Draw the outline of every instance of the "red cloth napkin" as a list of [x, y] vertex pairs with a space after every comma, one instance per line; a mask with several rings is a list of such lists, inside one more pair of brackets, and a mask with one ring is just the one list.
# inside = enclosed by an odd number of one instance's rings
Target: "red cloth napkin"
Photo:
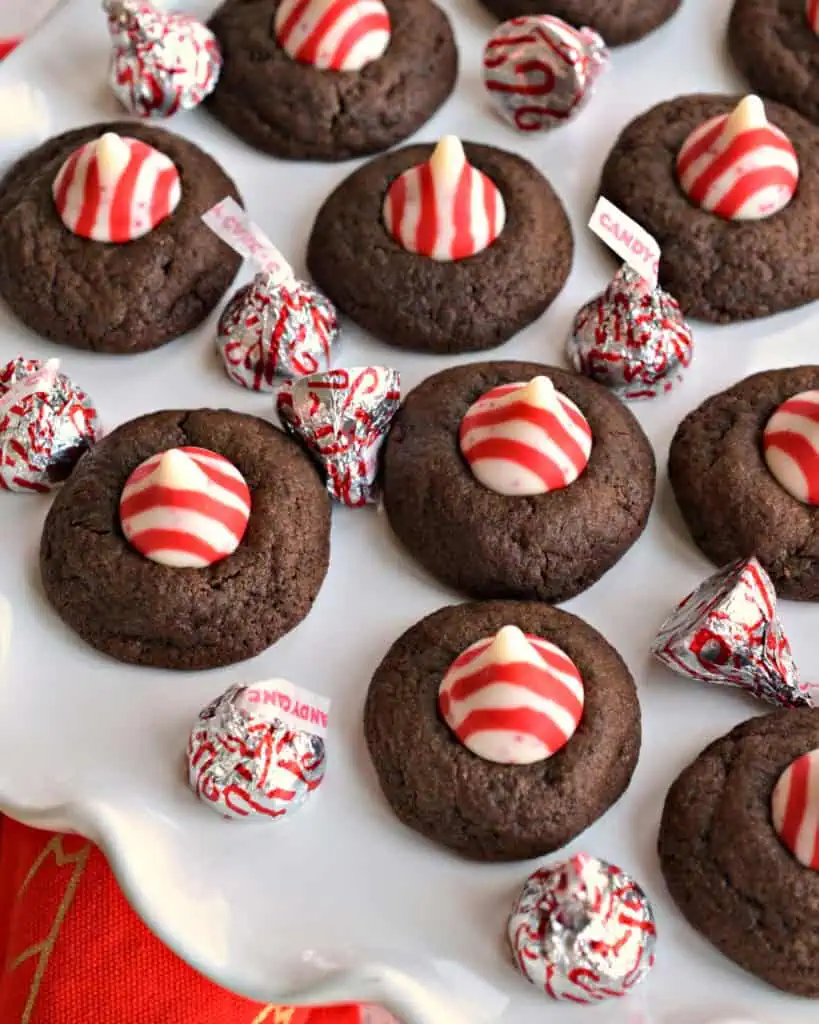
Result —
[[100, 851], [83, 838], [36, 831], [0, 817], [0, 1009], [1, 1024], [360, 1024], [358, 1008], [308, 1010], [260, 1005], [234, 995], [203, 978], [171, 952], [144, 925], [123, 897]]

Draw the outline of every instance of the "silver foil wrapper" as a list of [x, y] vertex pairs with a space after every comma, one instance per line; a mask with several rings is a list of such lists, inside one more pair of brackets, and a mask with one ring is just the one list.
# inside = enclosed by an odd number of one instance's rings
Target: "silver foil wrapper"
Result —
[[770, 578], [757, 560], [752, 558], [732, 563], [709, 578], [687, 597], [661, 627], [651, 648], [652, 654], [675, 672], [697, 680], [737, 686], [774, 705], [789, 708], [813, 705], [808, 686], [800, 682], [788, 641], [776, 612], [776, 594]]
[[47, 492], [67, 478], [84, 452], [102, 436], [97, 412], [90, 397], [74, 385], [68, 377], [58, 371], [58, 360], [44, 362], [17, 357], [0, 369], [0, 488], [20, 492]]
[[329, 365], [331, 350], [340, 330], [336, 311], [329, 299], [308, 283], [295, 280], [276, 285], [266, 273], [256, 274], [252, 283], [240, 289], [225, 307], [218, 325], [217, 346], [229, 377], [239, 385], [255, 391], [272, 391], [281, 378], [295, 378], [319, 372]]
[[195, 108], [214, 90], [223, 66], [221, 52], [216, 38], [205, 25], [190, 16], [166, 13], [141, 0], [103, 0], [113, 47], [109, 75], [110, 87], [123, 107], [132, 113], [145, 118], [170, 117], [178, 112]]
[[512, 19], [501, 24], [491, 36], [484, 50], [483, 63], [484, 83], [491, 99], [501, 116], [521, 132], [544, 131], [563, 124], [576, 114], [592, 95], [595, 82], [609, 63], [609, 54], [600, 35], [589, 28], [576, 29], [552, 15], [532, 15]]
[[576, 316], [567, 347], [572, 366], [578, 371], [613, 390], [624, 400], [651, 398], [668, 391], [681, 380], [693, 357], [693, 337], [676, 300], [659, 286], [653, 287], [635, 270], [624, 263], [605, 292], [584, 306]]
[[302, 442], [325, 470], [328, 491], [333, 499], [353, 507], [376, 501], [379, 452], [386, 438], [389, 426], [400, 404], [400, 380], [398, 371], [382, 367], [357, 367], [327, 371], [285, 383], [276, 399], [277, 410], [285, 428]]
[[241, 698], [248, 688], [238, 685], [231, 688], [202, 711], [190, 735], [187, 753], [189, 784], [200, 799], [226, 818], [241, 820], [249, 818], [281, 819], [299, 809], [322, 782], [326, 767], [325, 745], [322, 738], [307, 731], [294, 729], [280, 720], [256, 715], [241, 705]]
[[565, 862], [539, 869], [528, 879], [509, 919], [508, 934], [516, 964], [527, 979], [552, 998], [577, 1003], [591, 1003], [626, 995], [651, 970], [655, 957], [656, 930], [652, 909], [644, 893], [634, 880], [619, 868], [588, 855], [580, 854]]

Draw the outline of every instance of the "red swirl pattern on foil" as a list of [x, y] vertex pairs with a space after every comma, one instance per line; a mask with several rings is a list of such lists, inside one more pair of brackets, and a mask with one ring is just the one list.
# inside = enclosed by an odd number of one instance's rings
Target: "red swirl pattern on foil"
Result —
[[441, 140], [429, 161], [408, 170], [395, 179], [388, 189], [383, 209], [384, 222], [392, 237], [408, 251], [441, 261], [454, 261], [472, 256], [484, 250], [501, 234], [505, 221], [505, 206], [500, 191], [490, 178], [469, 164], [459, 141], [450, 135]]
[[566, 487], [576, 480], [588, 465], [592, 444], [591, 428], [584, 415], [570, 399], [555, 390], [548, 378], [535, 378], [531, 383], [517, 382], [495, 387], [479, 398], [468, 410], [460, 425], [459, 436], [461, 451], [477, 479], [491, 490], [508, 495], [528, 495], [541, 494]]
[[788, 399], [777, 408], [768, 421], [763, 432], [763, 451], [769, 470], [786, 491], [799, 501], [810, 506], [819, 505], [819, 389], [801, 393]]
[[275, 27], [277, 42], [294, 60], [314, 66], [322, 70], [344, 71], [357, 71], [383, 55], [390, 43], [391, 25], [388, 10], [381, 0], [283, 0], [276, 13]]
[[531, 764], [551, 757], [566, 745], [574, 734], [582, 716], [584, 703], [583, 682], [577, 667], [563, 651], [545, 639], [523, 633], [515, 626], [507, 626], [494, 636], [485, 638], [470, 646], [457, 657], [444, 675], [439, 692], [439, 705], [442, 716], [463, 745], [483, 759], [501, 764]]
[[802, 755], [790, 764], [780, 777], [773, 791], [771, 807], [773, 824], [780, 839], [787, 848], [804, 867], [819, 871], [819, 748]]
[[497, 28], [486, 45], [483, 58], [484, 81], [487, 89], [501, 111], [520, 132], [540, 131], [567, 121], [587, 99], [596, 79], [607, 63], [608, 57], [602, 38], [590, 29], [576, 29], [553, 15], [532, 15], [510, 19]]
[[792, 199], [798, 184], [799, 166], [794, 146], [781, 130], [767, 122], [762, 101], [751, 95], [741, 102], [732, 114], [718, 116], [701, 125], [689, 135], [678, 154], [676, 168], [680, 185], [694, 205], [726, 219], [737, 220], [754, 220], [766, 218], [782, 210]]
[[[53, 196], [57, 211], [66, 227], [78, 236], [103, 242], [118, 243], [130, 242], [150, 232], [176, 209], [181, 197], [180, 176], [175, 166], [166, 156], [142, 141], [109, 134], [84, 145], [74, 152], [61, 167], [53, 186]], [[106, 154], [115, 149], [117, 159], [121, 158], [121, 164], [113, 167], [106, 165]]]
[[[144, 557], [168, 566], [198, 568], [212, 564], [232, 554], [241, 542], [249, 520], [251, 501], [247, 483], [234, 465], [218, 453], [195, 447], [185, 447], [156, 454], [137, 467], [127, 480], [120, 499], [120, 522], [126, 538]], [[178, 478], [175, 469], [163, 474], [170, 457], [183, 462]]]

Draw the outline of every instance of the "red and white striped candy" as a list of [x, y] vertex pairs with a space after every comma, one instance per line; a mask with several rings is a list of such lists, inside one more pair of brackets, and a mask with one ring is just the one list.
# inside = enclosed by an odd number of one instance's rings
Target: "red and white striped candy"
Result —
[[440, 140], [428, 162], [409, 169], [392, 182], [387, 192], [383, 209], [384, 224], [395, 240], [407, 250], [440, 261], [459, 260], [481, 252], [497, 239], [504, 227], [506, 215], [505, 205], [500, 191], [488, 177], [468, 163], [461, 142], [451, 135]]
[[358, 71], [384, 55], [391, 40], [391, 23], [387, 9], [381, 0], [283, 0], [276, 13], [275, 32], [278, 43], [292, 58], [322, 70], [347, 71]]
[[766, 463], [771, 473], [786, 491], [799, 501], [809, 505], [819, 505], [819, 389], [801, 393], [790, 398], [777, 408], [766, 424], [763, 434], [763, 447]]
[[704, 123], [687, 138], [677, 157], [677, 175], [682, 188], [696, 206], [730, 220], [757, 220], [769, 217], [783, 210], [795, 195], [799, 177], [799, 165], [794, 147], [782, 131], [768, 122], [762, 101], [757, 96], [747, 96], [731, 114], [718, 116]]
[[572, 401], [556, 390], [548, 377], [537, 377], [529, 382], [516, 382], [491, 389], [470, 407], [460, 425], [459, 439], [462, 453], [479, 482], [496, 493], [508, 496], [532, 496], [563, 488], [574, 482], [587, 467], [592, 446], [592, 434], [588, 421]]
[[819, 0], [806, 0], [806, 16], [810, 26], [815, 33], [819, 34]]
[[120, 520], [126, 539], [143, 555], [153, 561], [176, 568], [202, 568], [225, 558], [234, 552], [241, 542], [247, 527], [251, 505], [249, 488], [242, 475], [231, 462], [214, 452], [194, 447], [185, 447], [158, 453], [138, 466], [127, 480], [120, 499]]
[[55, 180], [52, 191], [57, 210], [65, 226], [76, 235], [101, 242], [125, 243], [146, 235], [175, 211], [181, 198], [180, 177], [176, 167], [168, 157], [142, 141], [107, 133], [77, 149], [63, 165]]
[[442, 716], [464, 746], [482, 759], [503, 764], [531, 764], [549, 758], [565, 746], [577, 729], [584, 708], [584, 686], [577, 668], [564, 652], [546, 640], [524, 634], [516, 626], [505, 626], [495, 635], [473, 644], [454, 661], [444, 676], [439, 691], [439, 704]]
[[819, 870], [819, 748], [798, 758], [781, 775], [773, 791], [771, 808], [774, 827], [782, 842], [801, 864], [814, 870]]

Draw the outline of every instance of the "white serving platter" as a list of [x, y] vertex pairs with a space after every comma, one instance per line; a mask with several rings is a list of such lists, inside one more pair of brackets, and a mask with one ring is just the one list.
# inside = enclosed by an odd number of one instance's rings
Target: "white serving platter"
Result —
[[[756, 369], [811, 361], [819, 328], [819, 306], [766, 321], [722, 329], [696, 325], [696, 359], [683, 387], [663, 399], [633, 407], [655, 446], [660, 472], [656, 504], [645, 536], [605, 579], [566, 607], [590, 621], [622, 652], [637, 680], [644, 716], [644, 745], [634, 782], [620, 804], [571, 846], [617, 863], [640, 879], [656, 907], [659, 935], [657, 967], [633, 997], [592, 1010], [548, 1003], [513, 970], [503, 944], [506, 913], [533, 864], [486, 866], [464, 863], [399, 825], [381, 796], [361, 736], [362, 707], [370, 675], [394, 639], [421, 616], [458, 599], [420, 572], [396, 545], [378, 509], [334, 510], [332, 567], [314, 611], [301, 626], [271, 650], [240, 667], [190, 675], [121, 666], [88, 648], [64, 627], [46, 603], [39, 584], [38, 542], [49, 498], [1, 494], [0, 588], [14, 608], [11, 650], [0, 691], [0, 808], [29, 823], [79, 831], [100, 843], [137, 913], [182, 957], [219, 982], [261, 1001], [315, 1004], [333, 1001], [380, 1001], [409, 1024], [575, 1023], [595, 1019], [611, 1024], [705, 1024], [719, 1018], [749, 1019], [762, 1024], [815, 1023], [816, 1005], [779, 994], [728, 963], [686, 925], [665, 892], [654, 848], [662, 802], [672, 780], [706, 743], [764, 707], [733, 691], [686, 682], [650, 662], [647, 652], [656, 627], [670, 608], [712, 570], [685, 535], [665, 478], [666, 451], [675, 426], [704, 397]], [[678, 17], [642, 43], [617, 51], [590, 107], [571, 125], [548, 136], [521, 137], [490, 115], [481, 86], [479, 56], [493, 23], [474, 0], [446, 0], [462, 51], [458, 92], [418, 137], [430, 141], [447, 132], [508, 148], [527, 156], [550, 177], [570, 212], [577, 242], [575, 270], [548, 315], [490, 356], [561, 363], [566, 332], [578, 306], [606, 285], [613, 267], [586, 228], [603, 159], [623, 125], [654, 102], [686, 92], [739, 90], [723, 47], [729, 0], [686, 0]], [[309, 807], [286, 824], [270, 825], [226, 823], [194, 798], [185, 785], [182, 758], [187, 732], [200, 708], [234, 682], [282, 676], [332, 697], [328, 779]], [[38, 339], [0, 308], [0, 356], [61, 357], [63, 369], [95, 398], [108, 429], [150, 409], [223, 406], [270, 417], [271, 399], [239, 390], [223, 375], [213, 342], [214, 322], [157, 352], [126, 358], [75, 352]], [[107, 31], [97, 0], [72, 0], [0, 68], [0, 87], [23, 80], [48, 94], [54, 132], [120, 114], [106, 89]], [[171, 127], [211, 151], [234, 176], [254, 217], [302, 273], [306, 237], [318, 205], [353, 167], [280, 163], [248, 149], [200, 111], [176, 118]], [[392, 351], [347, 323], [337, 362], [388, 364], [401, 370], [405, 391], [444, 366], [478, 358], [434, 358]], [[805, 675], [819, 669], [810, 632], [816, 609], [784, 603], [782, 615]], [[187, 6], [202, 17], [215, 5], [207, 2]]]

